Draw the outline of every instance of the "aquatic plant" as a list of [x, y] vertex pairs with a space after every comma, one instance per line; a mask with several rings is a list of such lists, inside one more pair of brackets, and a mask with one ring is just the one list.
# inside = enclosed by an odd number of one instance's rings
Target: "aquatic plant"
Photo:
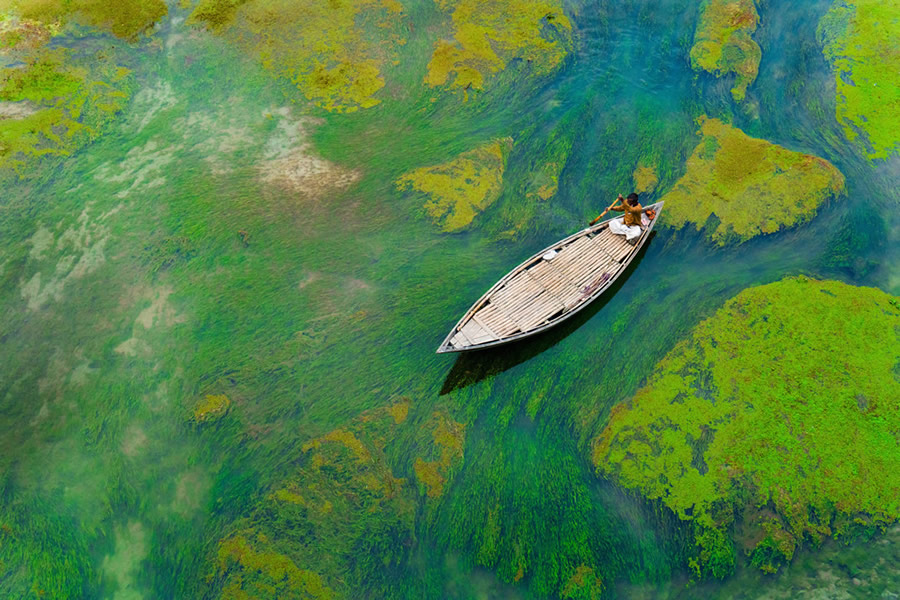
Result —
[[707, 0], [703, 6], [694, 36], [694, 43], [690, 53], [691, 63], [694, 69], [701, 69], [714, 74], [718, 77], [731, 73], [736, 73], [735, 84], [731, 91], [735, 101], [743, 101], [747, 88], [756, 78], [761, 57], [761, 49], [751, 36], [756, 29], [759, 19], [754, 0]]
[[570, 49], [572, 25], [558, 0], [436, 0], [440, 9], [450, 14], [453, 22], [452, 40], [443, 39], [436, 42], [424, 82], [433, 87], [449, 85], [464, 90], [466, 97], [469, 89], [482, 90], [490, 77], [505, 69], [510, 62], [517, 60], [527, 62], [538, 75], [549, 73], [559, 66]]
[[21, 109], [0, 121], [0, 169], [11, 169], [23, 177], [36, 160], [45, 157], [62, 157], [71, 155], [76, 149], [97, 138], [129, 100], [131, 82], [130, 71], [105, 58], [89, 63], [71, 61], [65, 49], [44, 49], [39, 46], [37, 50], [28, 53], [23, 67], [10, 67], [0, 70], [0, 102], [14, 103]]
[[655, 190], [659, 180], [655, 167], [641, 164], [634, 170], [633, 177], [634, 191], [640, 194], [645, 193], [650, 194]]
[[169, 12], [164, 0], [125, 0], [114, 2], [106, 2], [91, 0], [0, 0], [0, 13], [11, 12], [23, 18], [57, 26], [70, 21], [107, 30], [121, 38], [132, 39], [149, 28]]
[[662, 503], [694, 527], [695, 555], [688, 562], [698, 575], [723, 577], [732, 571], [736, 543], [757, 567], [769, 572], [777, 570], [805, 540], [816, 544], [826, 537], [847, 538], [857, 531], [876, 531], [900, 517], [900, 461], [893, 419], [900, 407], [900, 380], [896, 376], [900, 357], [900, 312], [888, 294], [876, 289], [797, 277], [742, 291], [677, 345], [656, 367], [647, 384], [628, 402], [617, 406], [593, 446], [593, 460], [599, 473]]
[[836, 120], [841, 123], [848, 138], [852, 140], [864, 133], [870, 149], [868, 154], [871, 159], [885, 158], [900, 151], [900, 123], [897, 116], [897, 107], [900, 103], [900, 21], [898, 14], [900, 7], [896, 1], [862, 0], [836, 0], [829, 11], [821, 20], [817, 31], [825, 56], [831, 63], [834, 71], [837, 99]]
[[464, 229], [471, 224], [476, 215], [485, 210], [499, 196], [508, 153], [513, 143], [511, 138], [495, 140], [477, 148], [463, 153], [447, 163], [429, 167], [422, 167], [404, 175], [396, 181], [396, 187], [401, 190], [409, 189], [425, 194], [429, 197], [424, 206], [433, 222], [446, 232], [456, 232]]
[[[263, 590], [277, 584], [284, 594], [308, 594], [315, 598], [350, 597], [349, 590], [367, 585], [377, 587], [379, 572], [402, 564], [414, 534], [413, 528], [414, 510], [413, 491], [405, 478], [397, 478], [386, 459], [384, 448], [399, 426], [405, 422], [408, 401], [402, 400], [391, 405], [361, 414], [351, 423], [305, 443], [299, 468], [264, 497], [249, 516], [234, 524], [233, 531], [219, 542], [212, 581], [224, 599], [234, 597], [232, 590], [248, 589], [248, 580]], [[354, 569], [357, 577], [347, 578], [347, 572]]]
[[442, 412], [436, 412], [432, 415], [431, 423], [425, 426], [426, 431], [431, 429], [433, 441], [430, 445], [425, 443], [424, 448], [432, 448], [432, 453], [438, 455], [432, 460], [425, 460], [421, 457], [417, 457], [414, 466], [414, 470], [417, 480], [422, 484], [429, 498], [439, 498], [442, 494], [449, 470], [453, 467], [458, 467], [462, 459], [465, 440], [465, 424], [456, 422]]
[[231, 403], [230, 399], [224, 394], [219, 394], [215, 395], [207, 394], [197, 405], [193, 411], [193, 419], [196, 423], [200, 424], [212, 422], [221, 418], [227, 413]]
[[376, 105], [381, 101], [374, 96], [386, 85], [381, 72], [392, 58], [397, 48], [405, 43], [405, 39], [399, 32], [404, 8], [395, 0], [331, 1], [319, 0], [298, 3], [290, 0], [200, 0], [191, 14], [189, 22], [206, 25], [256, 55], [267, 69], [295, 85], [307, 100], [326, 110], [334, 112], [351, 112]]
[[844, 190], [844, 177], [830, 162], [814, 156], [792, 151], [761, 139], [751, 138], [738, 129], [719, 120], [704, 117], [699, 120], [702, 138], [687, 162], [685, 175], [662, 198], [665, 202], [664, 222], [677, 228], [692, 222], [698, 230], [708, 227], [708, 238], [720, 246], [733, 241], [739, 243], [758, 235], [773, 233], [811, 219], [820, 205]]

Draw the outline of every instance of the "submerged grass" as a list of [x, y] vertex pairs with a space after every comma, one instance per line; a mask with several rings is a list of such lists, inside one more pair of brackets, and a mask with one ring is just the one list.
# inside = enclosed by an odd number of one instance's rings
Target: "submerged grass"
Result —
[[694, 526], [697, 554], [689, 563], [698, 575], [727, 576], [735, 562], [732, 540], [764, 571], [776, 571], [805, 540], [818, 545], [825, 537], [850, 538], [856, 531], [881, 529], [900, 516], [896, 495], [900, 460], [890, 422], [900, 396], [900, 382], [895, 373], [900, 360], [899, 311], [896, 300], [879, 290], [799, 277], [743, 291], [699, 327], [660, 362], [647, 384], [626, 404], [618, 405], [593, 448], [593, 460], [599, 471], [663, 504]]

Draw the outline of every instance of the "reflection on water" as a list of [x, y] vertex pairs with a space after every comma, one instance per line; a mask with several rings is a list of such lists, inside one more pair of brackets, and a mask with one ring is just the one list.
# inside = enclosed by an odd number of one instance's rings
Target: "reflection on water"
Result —
[[[108, 132], [38, 179], [5, 182], [0, 215], [0, 300], [5, 308], [0, 327], [0, 548], [22, 548], [9, 555], [59, 593], [114, 598], [210, 597], [222, 593], [224, 576], [216, 565], [220, 540], [246, 527], [249, 514], [281, 536], [265, 541], [286, 557], [316, 549], [316, 568], [356, 593], [405, 597], [520, 598], [557, 596], [572, 583], [594, 577], [618, 597], [674, 598], [799, 597], [800, 592], [869, 597], [895, 586], [896, 543], [897, 529], [874, 541], [807, 551], [776, 578], [742, 567], [731, 581], [688, 587], [682, 550], [687, 526], [655, 506], [598, 478], [589, 463], [589, 441], [617, 403], [629, 398], [665, 354], [698, 322], [741, 289], [800, 272], [898, 291], [896, 161], [873, 166], [846, 142], [834, 119], [834, 85], [815, 36], [815, 25], [830, 3], [773, 1], [761, 8], [763, 61], [745, 106], [732, 103], [729, 82], [693, 72], [687, 59], [697, 15], [696, 2], [573, 2], [577, 46], [560, 72], [521, 87], [505, 83], [466, 104], [388, 85], [382, 105], [345, 116], [311, 111], [295, 100], [297, 91], [218, 38], [189, 28], [178, 8], [152, 39], [130, 47], [102, 35], [66, 40], [86, 52], [116, 44], [115, 59], [133, 71], [137, 83], [129, 106]], [[847, 176], [848, 192], [801, 227], [726, 249], [713, 249], [699, 232], [661, 229], [604, 296], [572, 319], [531, 340], [463, 356], [436, 356], [434, 350], [459, 313], [524, 256], [578, 228], [632, 184], [634, 167], [644, 159], [656, 163], [660, 183], [644, 202], [654, 201], [683, 174], [685, 160], [697, 143], [695, 118], [703, 114], [723, 119], [756, 136], [829, 159]], [[426, 219], [420, 198], [398, 192], [393, 181], [414, 168], [443, 162], [492, 138], [514, 137], [501, 195], [464, 234], [443, 235]], [[373, 476], [391, 482], [395, 504], [415, 507], [403, 533], [357, 531], [325, 504], [306, 504], [299, 487], [315, 439], [371, 459]], [[415, 90], [433, 40], [426, 25], [410, 28], [409, 48], [394, 75]], [[553, 160], [548, 139], [567, 149], [552, 200], [522, 200], [535, 170]], [[345, 433], [377, 408], [410, 401], [390, 440]], [[27, 598], [31, 576], [0, 573], [0, 591]], [[228, 397], [226, 408], [206, 420], [195, 415], [206, 397]], [[314, 534], [323, 530], [347, 532], [335, 551]], [[322, 481], [340, 483], [347, 473], [326, 464]], [[295, 493], [268, 514], [274, 489]], [[441, 453], [464, 436], [459, 463]], [[466, 435], [448, 440], [446, 423], [463, 423]]]

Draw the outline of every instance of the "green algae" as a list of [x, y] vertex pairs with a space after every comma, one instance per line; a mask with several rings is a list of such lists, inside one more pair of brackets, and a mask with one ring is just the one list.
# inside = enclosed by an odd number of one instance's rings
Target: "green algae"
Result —
[[560, 592], [560, 597], [569, 600], [599, 600], [602, 596], [603, 586], [602, 579], [596, 576], [593, 569], [585, 565], [580, 565], [576, 569], [563, 588]]
[[844, 190], [844, 177], [831, 163], [818, 157], [789, 150], [761, 139], [753, 138], [717, 119], [700, 118], [702, 139], [687, 162], [685, 175], [660, 199], [666, 202], [664, 222], [679, 228], [691, 222], [700, 231], [713, 215], [719, 222], [707, 234], [710, 240], [721, 246], [731, 242], [740, 243], [758, 235], [767, 234], [807, 221], [815, 215], [818, 207]]
[[818, 32], [826, 58], [831, 62], [834, 72], [837, 98], [836, 119], [841, 123], [848, 138], [854, 140], [864, 133], [870, 149], [868, 155], [871, 160], [885, 158], [900, 151], [900, 123], [897, 116], [900, 109], [900, 20], [898, 13], [900, 6], [896, 1], [862, 0], [837, 0], [820, 22]]
[[212, 395], [208, 393], [197, 405], [194, 409], [192, 415], [194, 422], [200, 424], [213, 422], [218, 420], [225, 416], [230, 408], [231, 402], [227, 395], [223, 394]]
[[436, 0], [439, 8], [451, 15], [453, 24], [452, 38], [436, 41], [424, 82], [431, 87], [447, 86], [464, 90], [466, 97], [469, 89], [480, 90], [485, 88], [490, 78], [505, 69], [512, 60], [520, 60], [529, 63], [537, 75], [545, 75], [556, 69], [567, 55], [572, 43], [572, 25], [558, 0]]
[[0, 0], [0, 14], [10, 12], [17, 14], [22, 18], [56, 26], [70, 21], [100, 28], [108, 31], [121, 38], [132, 39], [147, 30], [168, 13], [168, 8], [163, 0], [128, 0], [113, 2], [107, 2], [95, 0]]
[[396, 182], [396, 187], [401, 190], [413, 190], [429, 197], [424, 206], [427, 214], [444, 232], [458, 232], [470, 226], [475, 217], [489, 206], [499, 197], [508, 154], [513, 142], [511, 138], [495, 140], [477, 148], [463, 153], [450, 161], [439, 165], [419, 168], [400, 177]]
[[[281, 594], [310, 595], [315, 598], [350, 597], [361, 581], [379, 577], [371, 568], [396, 569], [406, 560], [409, 543], [415, 536], [413, 525], [415, 510], [414, 491], [405, 478], [396, 477], [385, 453], [386, 445], [405, 421], [408, 401], [402, 400], [388, 406], [363, 413], [347, 425], [305, 443], [302, 448], [304, 455], [298, 470], [280, 483], [258, 503], [249, 516], [234, 523], [234, 531], [219, 542], [217, 569], [210, 582], [223, 598], [238, 598], [237, 591], [247, 589], [249, 580], [259, 589], [257, 598], [271, 597], [263, 592], [277, 584]], [[370, 548], [363, 556], [363, 563], [357, 562], [361, 545]], [[354, 563], [358, 580], [346, 575]], [[256, 562], [269, 564], [264, 568], [256, 566]]]
[[697, 554], [688, 562], [698, 575], [726, 576], [735, 564], [732, 538], [758, 568], [771, 572], [790, 559], [796, 547], [805, 542], [818, 543], [827, 537], [848, 538], [857, 530], [877, 530], [900, 517], [900, 506], [896, 494], [900, 462], [892, 420], [900, 407], [900, 383], [892, 372], [900, 354], [900, 313], [890, 296], [878, 290], [800, 277], [742, 291], [660, 361], [648, 382], [628, 403], [616, 406], [592, 450], [597, 471], [663, 504], [693, 526]]
[[759, 19], [754, 0], [707, 0], [703, 6], [694, 36], [694, 43], [690, 53], [691, 63], [694, 69], [707, 71], [719, 77], [731, 73], [736, 73], [735, 84], [731, 91], [734, 100], [739, 102], [744, 100], [747, 89], [756, 79], [761, 58], [761, 49], [751, 36], [756, 29]]
[[190, 22], [203, 23], [257, 56], [267, 69], [294, 84], [307, 100], [328, 111], [342, 113], [373, 107], [381, 101], [374, 96], [386, 85], [381, 71], [395, 58], [396, 49], [406, 43], [400, 29], [404, 7], [394, 0], [332, 1], [320, 0], [299, 3], [288, 0], [201, 0], [191, 13]]
[[[299, 568], [287, 557], [275, 551], [257, 550], [251, 542], [239, 534], [222, 542], [218, 547], [217, 564], [220, 572], [227, 574], [228, 580], [219, 597], [225, 600], [250, 600], [276, 597], [281, 598], [296, 598], [314, 600], [330, 600], [335, 597], [333, 591], [322, 583], [321, 577], [315, 572]], [[264, 536], [259, 536], [257, 543], [263, 545], [267, 542]]]
[[455, 422], [449, 416], [436, 411], [432, 416], [432, 424], [426, 425], [426, 429], [432, 429], [433, 444], [424, 444], [427, 449], [430, 445], [436, 455], [433, 460], [425, 460], [421, 457], [417, 457], [414, 466], [415, 477], [422, 485], [429, 499], [440, 498], [443, 493], [445, 484], [448, 478], [448, 471], [458, 466], [463, 456], [463, 450], [465, 442], [465, 424]]
[[649, 194], [656, 190], [659, 179], [655, 166], [640, 164], [635, 170], [633, 174], [633, 179], [634, 191], [640, 194], [644, 193]]
[[31, 57], [23, 68], [9, 68], [0, 70], [0, 101], [28, 103], [33, 109], [18, 118], [0, 119], [0, 169], [9, 169], [24, 177], [35, 160], [44, 157], [65, 157], [98, 137], [124, 107], [130, 96], [130, 71], [107, 60], [96, 61], [91, 65], [79, 66], [68, 61], [65, 50], [40, 50]]

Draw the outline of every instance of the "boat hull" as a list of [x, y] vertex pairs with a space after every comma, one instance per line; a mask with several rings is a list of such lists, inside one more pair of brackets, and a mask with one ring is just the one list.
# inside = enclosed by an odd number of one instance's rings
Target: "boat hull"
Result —
[[543, 332], [574, 316], [606, 292], [625, 270], [647, 241], [662, 212], [663, 202], [644, 207], [655, 210], [656, 216], [646, 226], [634, 245], [625, 242], [623, 237], [609, 232], [609, 224], [615, 217], [578, 232], [551, 245], [527, 259], [494, 284], [460, 319], [438, 348], [436, 353], [453, 353], [489, 348], [521, 340]]

